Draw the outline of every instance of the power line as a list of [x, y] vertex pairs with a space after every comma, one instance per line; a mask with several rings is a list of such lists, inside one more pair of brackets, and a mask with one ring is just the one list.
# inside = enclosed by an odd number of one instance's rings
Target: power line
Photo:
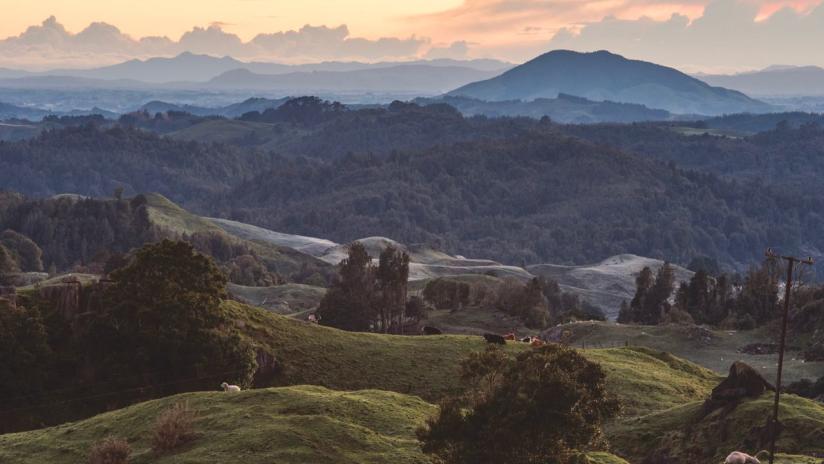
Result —
[[781, 259], [787, 261], [788, 265], [785, 287], [784, 307], [783, 311], [779, 349], [779, 358], [775, 391], [773, 411], [770, 427], [770, 464], [774, 464], [776, 440], [778, 432], [778, 417], [783, 365], [789, 309], [793, 279], [794, 268], [796, 264], [805, 264], [810, 266], [814, 264], [813, 258], [802, 259], [791, 256], [783, 256], [776, 254], [770, 247], [765, 254], [770, 259]]

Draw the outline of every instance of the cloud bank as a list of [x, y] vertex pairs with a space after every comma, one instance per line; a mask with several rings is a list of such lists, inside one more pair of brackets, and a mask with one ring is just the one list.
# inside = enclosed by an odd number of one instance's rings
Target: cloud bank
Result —
[[409, 19], [416, 29], [440, 41], [448, 39], [443, 33], [479, 44], [473, 48], [473, 54], [488, 54], [514, 61], [523, 61], [543, 52], [560, 48], [588, 51], [605, 49], [631, 57], [658, 62], [691, 70], [736, 70], [762, 67], [774, 64], [824, 64], [824, 2], [819, 0], [487, 0], [465, 0], [460, 6], [443, 11], [414, 17]]
[[376, 61], [427, 58], [496, 58], [519, 63], [554, 48], [587, 51], [605, 49], [633, 58], [657, 62], [689, 71], [723, 72], [759, 68], [777, 64], [824, 66], [824, 0], [464, 0], [463, 4], [445, 11], [403, 18], [404, 37], [369, 39], [353, 36], [346, 24], [335, 27], [307, 25], [297, 30], [262, 33], [247, 41], [224, 29], [221, 23], [193, 28], [178, 38], [154, 37], [132, 38], [113, 25], [97, 22], [76, 33], [68, 31], [53, 16], [17, 35], [0, 41], [0, 67], [35, 69], [97, 66], [153, 56], [173, 56], [186, 51], [217, 56], [229, 55], [239, 59], [295, 63], [334, 60]]
[[382, 38], [374, 40], [352, 37], [346, 25], [335, 27], [307, 25], [297, 30], [260, 34], [247, 42], [242, 41], [237, 35], [224, 31], [220, 22], [204, 27], [195, 27], [176, 40], [165, 37], [147, 37], [136, 39], [122, 32], [115, 26], [104, 23], [93, 23], [79, 33], [71, 33], [52, 16], [38, 25], [32, 26], [18, 36], [0, 40], [0, 66], [33, 69], [53, 68], [58, 66], [75, 67], [95, 66], [120, 62], [128, 59], [175, 55], [186, 51], [221, 56], [226, 55], [244, 59], [263, 59], [272, 61], [293, 62], [332, 60], [366, 60], [405, 59], [417, 57], [429, 48], [430, 40], [413, 36], [406, 38]]
[[717, 0], [708, 4], [701, 16], [693, 20], [677, 13], [665, 20], [655, 20], [643, 17], [636, 20], [624, 20], [609, 16], [600, 21], [587, 24], [577, 32], [568, 28], [560, 30], [548, 44], [549, 48], [560, 48], [589, 51], [607, 48], [624, 55], [693, 70], [711, 70], [726, 71], [747, 68], [760, 68], [777, 64], [802, 65], [824, 65], [824, 3], [804, 13], [789, 7], [782, 7], [765, 17], [760, 17], [758, 5], [730, 0]]

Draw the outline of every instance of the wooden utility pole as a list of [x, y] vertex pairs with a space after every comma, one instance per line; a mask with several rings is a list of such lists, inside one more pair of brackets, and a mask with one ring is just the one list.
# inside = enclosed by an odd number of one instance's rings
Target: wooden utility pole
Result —
[[770, 464], [774, 464], [776, 439], [778, 434], [778, 420], [780, 393], [781, 388], [783, 364], [789, 311], [794, 268], [796, 264], [814, 265], [812, 258], [802, 259], [790, 256], [782, 256], [775, 253], [772, 249], [768, 249], [765, 255], [769, 258], [786, 260], [788, 264], [785, 288], [784, 305], [782, 319], [782, 326], [779, 345], [779, 356], [775, 389], [773, 413], [769, 429], [771, 442], [770, 447]]

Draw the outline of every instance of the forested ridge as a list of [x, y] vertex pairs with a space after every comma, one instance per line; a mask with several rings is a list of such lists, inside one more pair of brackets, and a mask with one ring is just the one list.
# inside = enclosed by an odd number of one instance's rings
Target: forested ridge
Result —
[[562, 135], [548, 134], [452, 145], [411, 154], [397, 154], [383, 158], [353, 156], [331, 163], [293, 162], [239, 185], [228, 199], [224, 213], [275, 229], [327, 237], [341, 241], [378, 233], [409, 243], [428, 242], [455, 253], [473, 256], [489, 256], [509, 262], [588, 262], [619, 253], [634, 253], [683, 263], [700, 254], [717, 257], [725, 263], [755, 262], [769, 243], [795, 248], [803, 243], [818, 245], [822, 225], [812, 211], [820, 210], [821, 201], [814, 198], [801, 199], [756, 182], [729, 182], [707, 173], [685, 171]]
[[341, 242], [379, 234], [405, 242], [431, 245], [458, 254], [491, 258], [514, 264], [546, 262], [579, 263], [596, 261], [617, 253], [633, 253], [685, 264], [696, 256], [709, 256], [738, 271], [759, 260], [765, 247], [774, 246], [814, 253], [824, 248], [824, 219], [821, 214], [824, 197], [812, 186], [824, 171], [824, 131], [814, 124], [780, 125], [774, 130], [744, 138], [682, 135], [666, 124], [569, 126], [525, 118], [466, 118], [446, 105], [424, 107], [398, 102], [386, 108], [352, 110], [311, 99], [270, 111], [244, 115], [242, 119], [271, 129], [280, 148], [176, 140], [131, 127], [100, 128], [84, 126], [49, 131], [30, 141], [0, 143], [0, 186], [36, 197], [66, 192], [107, 197], [120, 186], [128, 194], [157, 191], [197, 213], [230, 218], [285, 232], [319, 236]]

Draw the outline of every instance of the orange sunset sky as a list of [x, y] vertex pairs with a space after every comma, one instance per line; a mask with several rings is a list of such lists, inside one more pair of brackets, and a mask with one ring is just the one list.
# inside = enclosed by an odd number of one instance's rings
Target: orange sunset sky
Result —
[[[700, 36], [716, 34], [721, 41], [725, 34], [740, 34], [741, 47], [766, 34], [800, 34], [808, 28], [812, 31], [824, 25], [824, 8], [821, 0], [692, 0], [670, 1], [646, 0], [419, 0], [411, 1], [389, 0], [146, 0], [0, 0], [0, 40], [0, 65], [46, 66], [51, 61], [115, 61], [122, 57], [152, 54], [144, 47], [132, 46], [129, 50], [97, 46], [97, 56], [88, 53], [88, 44], [69, 40], [96, 21], [115, 26], [128, 40], [156, 36], [176, 41], [195, 27], [222, 31], [228, 37], [215, 37], [214, 40], [250, 42], [259, 35], [300, 29], [304, 25], [336, 27], [346, 25], [349, 38], [376, 40], [381, 38], [416, 39], [416, 46], [384, 56], [379, 51], [363, 56], [344, 56], [347, 52], [322, 56], [296, 51], [279, 61], [347, 58], [371, 60], [385, 58], [408, 59], [430, 56], [464, 58], [495, 58], [518, 62], [555, 46], [584, 49], [605, 48], [636, 53], [640, 58], [659, 59], [665, 57], [650, 37], [656, 33], [655, 42], [673, 40], [669, 47], [688, 47], [678, 36], [698, 23], [707, 29]], [[697, 52], [688, 51], [680, 64], [695, 69], [744, 68], [776, 62], [781, 56], [758, 58], [745, 56], [734, 62], [700, 58]], [[30, 26], [38, 26], [51, 16], [65, 31], [65, 37], [58, 37], [62, 32], [36, 30], [24, 39], [20, 38]], [[806, 52], [782, 57], [800, 64], [817, 62], [822, 57]], [[215, 47], [215, 55], [227, 50], [237, 54], [276, 59], [261, 51], [239, 50]], [[715, 13], [711, 18], [706, 13], [712, 9]]]

